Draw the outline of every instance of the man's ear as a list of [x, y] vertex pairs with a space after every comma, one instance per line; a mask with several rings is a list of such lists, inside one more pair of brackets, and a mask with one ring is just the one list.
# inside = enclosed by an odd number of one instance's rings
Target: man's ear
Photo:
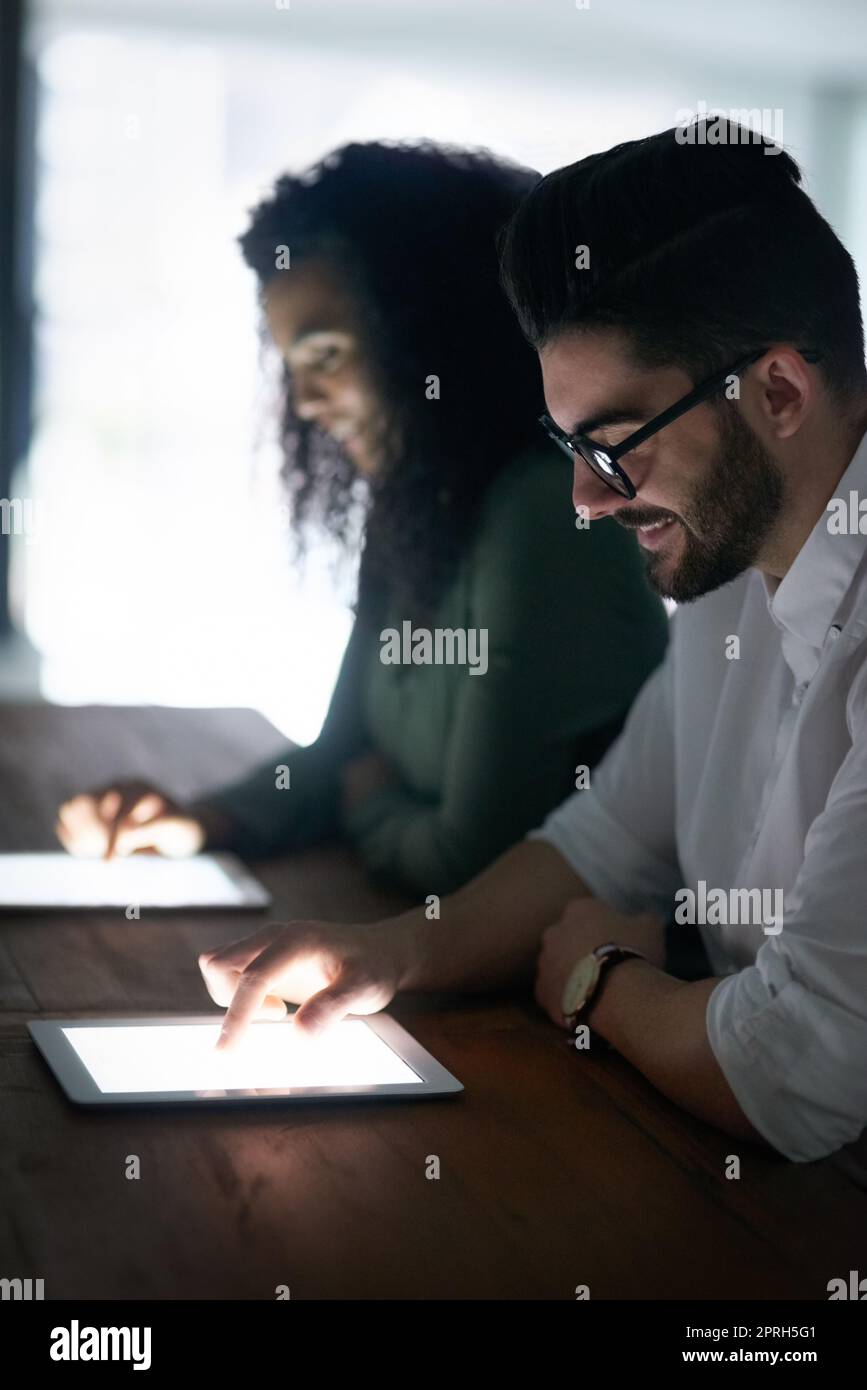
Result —
[[782, 345], [768, 350], [754, 366], [754, 385], [756, 389], [753, 406], [760, 411], [765, 429], [777, 440], [792, 438], [803, 425], [814, 407], [816, 396], [815, 372], [794, 347]]

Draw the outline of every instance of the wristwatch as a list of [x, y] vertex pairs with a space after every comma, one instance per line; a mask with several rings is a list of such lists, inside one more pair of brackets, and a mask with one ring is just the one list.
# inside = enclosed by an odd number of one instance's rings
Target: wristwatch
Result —
[[563, 991], [561, 1007], [565, 1026], [572, 1031], [583, 1014], [589, 1013], [588, 1006], [597, 994], [603, 974], [622, 961], [633, 958], [648, 960], [642, 953], [631, 948], [623, 947], [614, 942], [609, 942], [599, 946], [578, 961], [570, 974]]

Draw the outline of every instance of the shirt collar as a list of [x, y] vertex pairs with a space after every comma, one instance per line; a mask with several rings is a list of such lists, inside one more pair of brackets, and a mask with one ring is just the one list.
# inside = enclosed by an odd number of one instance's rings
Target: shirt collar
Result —
[[858, 530], [858, 500], [867, 498], [867, 439], [865, 435], [835, 489], [832, 500], [839, 499], [848, 518], [850, 514], [850, 493], [856, 493], [852, 510], [856, 524], [840, 535], [830, 530], [831, 513], [825, 509], [783, 579], [778, 582], [764, 577], [769, 615], [783, 633], [783, 653], [797, 680], [809, 680], [818, 665], [820, 653], [837, 612], [851, 585], [867, 544], [867, 537]]

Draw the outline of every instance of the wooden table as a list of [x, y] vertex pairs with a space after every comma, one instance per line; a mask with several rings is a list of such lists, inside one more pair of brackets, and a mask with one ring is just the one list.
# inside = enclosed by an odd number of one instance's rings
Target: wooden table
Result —
[[[256, 915], [144, 914], [138, 923], [112, 912], [73, 918], [57, 913], [0, 918], [0, 1277], [44, 1277], [46, 1298], [274, 1298], [277, 1285], [289, 1285], [292, 1298], [574, 1298], [576, 1286], [587, 1284], [592, 1299], [825, 1299], [828, 1279], [867, 1269], [867, 1165], [863, 1143], [821, 1163], [795, 1166], [752, 1150], [682, 1115], [616, 1055], [577, 1056], [527, 997], [486, 1000], [403, 998], [390, 1010], [467, 1088], [456, 1100], [209, 1111], [91, 1113], [70, 1106], [25, 1033], [27, 1020], [43, 1016], [199, 1011], [210, 1007], [196, 964], [197, 952], [255, 929]], [[279, 751], [283, 741], [263, 719], [249, 712], [34, 707], [0, 708], [0, 848], [52, 848], [54, 808], [65, 795], [120, 775], [147, 775], [182, 797], [229, 778]], [[369, 887], [347, 851], [324, 849], [259, 866], [282, 914], [366, 921], [404, 904]], [[741, 1154], [741, 1180], [725, 1179], [726, 1155]], [[130, 1154], [141, 1157], [141, 1180], [124, 1177]], [[425, 1177], [429, 1155], [440, 1158], [440, 1179]]]

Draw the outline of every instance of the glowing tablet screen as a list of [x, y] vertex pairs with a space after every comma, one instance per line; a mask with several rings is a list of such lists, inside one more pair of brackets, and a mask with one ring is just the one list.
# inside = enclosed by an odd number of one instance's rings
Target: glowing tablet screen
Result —
[[[0, 855], [0, 907], [63, 908], [125, 907], [133, 903], [143, 907], [227, 907], [247, 905], [260, 887], [246, 876], [240, 864], [230, 856], [217, 857], [206, 855], [174, 860], [153, 855], [138, 855], [107, 861], [79, 858], [63, 853]], [[238, 878], [229, 870], [237, 865]]]
[[290, 1023], [253, 1023], [235, 1050], [217, 1053], [215, 1046], [221, 1024], [178, 1024], [63, 1028], [63, 1032], [102, 1093], [193, 1092], [220, 1092], [234, 1090], [282, 1090], [327, 1087], [382, 1086], [423, 1082], [421, 1078], [362, 1020], [345, 1020], [320, 1038], [305, 1037]]

